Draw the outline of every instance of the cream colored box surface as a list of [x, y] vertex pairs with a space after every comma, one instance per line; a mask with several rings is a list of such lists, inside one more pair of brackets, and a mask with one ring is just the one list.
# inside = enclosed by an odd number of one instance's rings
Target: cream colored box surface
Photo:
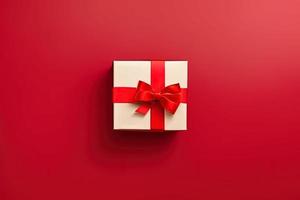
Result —
[[[114, 96], [118, 96], [117, 92], [120, 93], [119, 88], [123, 89], [123, 94], [126, 89], [133, 91], [137, 86], [140, 80], [150, 85], [157, 79], [153, 78], [155, 71], [153, 71], [155, 63], [158, 63], [161, 67], [159, 76], [164, 76], [158, 78], [163, 81], [165, 86], [179, 83], [181, 89], [186, 91], [188, 86], [188, 61], [114, 61], [113, 64], [113, 129], [118, 130], [152, 130], [152, 121], [158, 120], [153, 118], [157, 116], [152, 116], [150, 111], [143, 115], [135, 112], [140, 105], [135, 102], [131, 102], [114, 100]], [[163, 124], [162, 131], [179, 130], [187, 130], [187, 102], [180, 102], [180, 103], [174, 115], [164, 110], [163, 122], [160, 124]]]

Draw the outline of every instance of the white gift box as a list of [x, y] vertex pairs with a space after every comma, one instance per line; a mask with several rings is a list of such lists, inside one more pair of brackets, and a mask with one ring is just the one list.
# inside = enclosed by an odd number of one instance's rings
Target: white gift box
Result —
[[[187, 130], [187, 102], [185, 101], [180, 103], [175, 113], [173, 114], [161, 107], [163, 116], [156, 116], [154, 108], [150, 108], [150, 111], [145, 114], [136, 113], [136, 109], [141, 105], [137, 102], [132, 102], [121, 98], [130, 98], [134, 93], [140, 80], [154, 86], [157, 79], [166, 87], [166, 86], [179, 83], [181, 90], [186, 93], [188, 85], [188, 61], [114, 61], [113, 64], [113, 129], [118, 130], [128, 130], [161, 131]], [[155, 123], [158, 123], [159, 128], [155, 127]], [[159, 104], [159, 102], [151, 102], [154, 104]]]

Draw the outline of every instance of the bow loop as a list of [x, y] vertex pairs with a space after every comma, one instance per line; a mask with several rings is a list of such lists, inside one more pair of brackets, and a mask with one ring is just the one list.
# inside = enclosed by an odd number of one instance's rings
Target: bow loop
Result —
[[181, 89], [179, 83], [170, 85], [162, 89], [162, 91], [158, 92], [154, 92], [152, 86], [142, 81], [139, 81], [136, 91], [134, 99], [135, 99], [135, 103], [136, 102], [142, 103], [141, 104], [136, 111], [137, 112], [142, 114], [146, 114], [149, 110], [151, 108], [151, 104], [156, 102], [158, 101], [162, 107], [172, 114], [174, 114], [176, 111], [180, 103], [181, 99]]

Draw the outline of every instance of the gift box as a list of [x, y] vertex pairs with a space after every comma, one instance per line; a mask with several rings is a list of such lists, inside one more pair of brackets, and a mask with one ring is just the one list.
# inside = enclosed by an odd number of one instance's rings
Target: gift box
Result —
[[129, 130], [160, 131], [166, 131], [187, 130], [187, 97], [188, 75], [188, 61], [113, 61], [113, 68], [113, 129], [118, 130]]

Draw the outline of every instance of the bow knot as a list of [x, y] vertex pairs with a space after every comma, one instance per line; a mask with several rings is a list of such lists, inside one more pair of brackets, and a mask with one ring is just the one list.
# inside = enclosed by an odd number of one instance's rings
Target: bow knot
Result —
[[162, 93], [158, 92], [160, 93], [153, 93], [153, 98], [157, 100], [160, 100], [162, 97]]
[[137, 102], [141, 103], [141, 104], [136, 111], [137, 112], [142, 114], [146, 114], [149, 110], [151, 108], [151, 104], [158, 101], [161, 106], [173, 115], [176, 111], [180, 103], [181, 99], [181, 89], [179, 83], [167, 86], [160, 91], [158, 92], [154, 92], [152, 86], [142, 81], [139, 81], [134, 98], [135, 102]]

